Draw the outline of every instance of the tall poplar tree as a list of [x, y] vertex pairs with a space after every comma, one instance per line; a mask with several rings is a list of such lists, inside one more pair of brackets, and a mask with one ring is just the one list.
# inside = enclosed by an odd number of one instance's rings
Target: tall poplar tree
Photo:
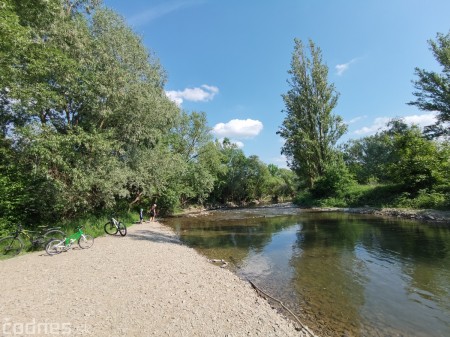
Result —
[[285, 105], [286, 116], [277, 134], [286, 139], [281, 153], [287, 156], [288, 164], [309, 187], [313, 187], [315, 180], [324, 174], [327, 162], [332, 161], [334, 146], [337, 141], [346, 131], [346, 127], [341, 117], [332, 113], [337, 104], [339, 94], [337, 93], [333, 84], [329, 84], [327, 79], [328, 73], [328, 67], [323, 63], [320, 48], [316, 47], [312, 40], [309, 40], [309, 47], [310, 57], [306, 54], [301, 40], [295, 39], [294, 51], [292, 55], [291, 68], [288, 72], [290, 76], [288, 83], [290, 88], [286, 94], [282, 95]]

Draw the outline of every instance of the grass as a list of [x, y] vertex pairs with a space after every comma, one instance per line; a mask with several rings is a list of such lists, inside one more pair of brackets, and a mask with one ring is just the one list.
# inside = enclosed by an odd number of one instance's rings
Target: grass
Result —
[[[60, 227], [66, 234], [68, 236], [76, 232], [79, 225], [80, 226], [84, 226], [84, 232], [95, 237], [103, 236], [105, 234], [104, 229], [104, 225], [109, 221], [110, 217], [105, 215], [103, 216], [88, 216], [78, 219], [57, 224], [50, 227]], [[117, 215], [116, 219], [124, 223], [128, 228], [135, 224], [139, 219], [139, 215], [134, 212], [129, 212], [123, 214]], [[22, 255], [32, 251], [36, 251], [32, 247], [31, 243], [28, 238], [22, 237], [24, 243], [24, 247], [22, 251], [19, 255]], [[9, 228], [4, 228], [0, 234], [0, 238], [4, 237], [10, 234], [15, 228]], [[0, 256], [0, 260], [3, 260], [2, 256]]]
[[314, 199], [308, 191], [304, 191], [298, 194], [294, 201], [297, 204], [306, 207], [361, 207], [392, 208], [428, 209], [446, 210], [450, 210], [450, 193], [449, 189], [445, 189], [431, 192], [423, 190], [412, 193], [404, 192], [399, 185], [354, 185], [338, 197], [337, 196], [317, 199]]
[[[78, 226], [84, 226], [84, 231], [89, 234], [95, 237], [101, 236], [105, 234], [104, 229], [105, 224], [110, 221], [111, 216], [102, 215], [104, 216], [89, 216], [70, 221], [65, 223], [61, 225], [64, 229], [68, 235], [69, 235], [77, 231]], [[139, 215], [132, 212], [121, 214], [115, 216], [116, 219], [124, 223], [129, 228], [139, 220]]]

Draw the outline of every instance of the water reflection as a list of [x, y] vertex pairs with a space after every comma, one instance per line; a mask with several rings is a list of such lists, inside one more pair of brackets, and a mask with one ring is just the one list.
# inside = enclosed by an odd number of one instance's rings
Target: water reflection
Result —
[[280, 299], [292, 309], [315, 331], [322, 336], [377, 336], [381, 335], [418, 336], [450, 336], [450, 231], [446, 229], [410, 221], [388, 220], [366, 215], [353, 215], [341, 213], [305, 213], [295, 208], [283, 207], [267, 208], [216, 212], [206, 217], [173, 219], [164, 221], [175, 229], [185, 243], [197, 249], [210, 258], [224, 259], [233, 262], [236, 272], [244, 278], [248, 278], [270, 294]]

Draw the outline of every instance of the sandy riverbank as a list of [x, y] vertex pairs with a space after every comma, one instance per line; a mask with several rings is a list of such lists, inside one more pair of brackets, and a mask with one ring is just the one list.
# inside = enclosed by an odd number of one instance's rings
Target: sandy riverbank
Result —
[[61, 335], [68, 336], [206, 336], [311, 336], [306, 330], [297, 330], [293, 323], [279, 314], [263, 299], [259, 297], [249, 284], [227, 270], [214, 265], [194, 250], [181, 244], [169, 228], [159, 223], [146, 223], [129, 228], [127, 237], [104, 236], [96, 239], [93, 247], [86, 250], [76, 249], [51, 257], [42, 252], [36, 252], [0, 262], [2, 289], [0, 296], [0, 336], [12, 336], [16, 335], [43, 336]]

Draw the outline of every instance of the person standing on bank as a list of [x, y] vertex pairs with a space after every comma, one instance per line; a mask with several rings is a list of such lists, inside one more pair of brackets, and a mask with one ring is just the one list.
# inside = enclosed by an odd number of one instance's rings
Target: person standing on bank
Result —
[[150, 210], [150, 221], [155, 221], [155, 218], [157, 214], [157, 210], [156, 209], [157, 205], [155, 204], [153, 204]]
[[144, 217], [144, 209], [142, 208], [140, 208], [139, 217], [140, 215], [140, 224], [142, 224]]

